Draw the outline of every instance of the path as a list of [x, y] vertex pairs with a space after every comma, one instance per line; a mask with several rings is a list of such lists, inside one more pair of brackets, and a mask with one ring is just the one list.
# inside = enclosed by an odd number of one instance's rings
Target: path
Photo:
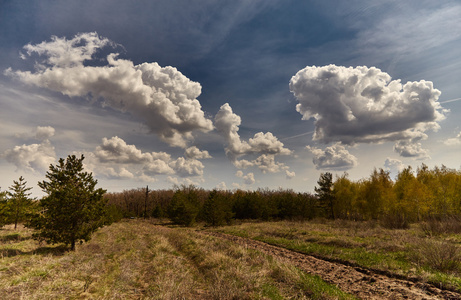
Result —
[[245, 247], [255, 249], [280, 259], [287, 260], [306, 272], [313, 275], [317, 275], [327, 282], [337, 286], [343, 291], [354, 295], [362, 299], [461, 299], [461, 294], [446, 290], [440, 289], [430, 284], [414, 282], [409, 280], [396, 279], [364, 268], [350, 266], [317, 258], [312, 256], [300, 253], [246, 238], [215, 232], [200, 231], [200, 233], [210, 235], [217, 238], [229, 240]]

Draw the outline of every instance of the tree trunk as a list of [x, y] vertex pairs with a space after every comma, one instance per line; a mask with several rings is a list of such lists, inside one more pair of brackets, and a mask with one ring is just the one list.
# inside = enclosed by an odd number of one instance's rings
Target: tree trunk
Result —
[[71, 242], [71, 251], [75, 251], [75, 240], [74, 238]]
[[16, 208], [15, 223], [15, 228], [14, 226], [15, 231], [17, 229], [17, 225], [19, 216], [19, 210], [20, 209]]

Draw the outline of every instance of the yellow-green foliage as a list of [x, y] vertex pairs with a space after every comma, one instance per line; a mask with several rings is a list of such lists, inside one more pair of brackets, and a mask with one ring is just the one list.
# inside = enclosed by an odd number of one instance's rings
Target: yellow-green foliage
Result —
[[414, 172], [410, 166], [400, 171], [395, 181], [391, 180], [388, 172], [381, 169], [373, 171], [369, 178], [354, 182], [347, 178], [347, 174], [337, 177], [334, 183], [335, 207], [336, 215], [342, 218], [359, 220], [380, 219], [387, 221], [401, 222], [404, 227], [410, 222], [425, 220], [432, 217], [445, 217], [461, 214], [461, 171], [449, 169], [444, 166], [430, 169], [424, 164]]

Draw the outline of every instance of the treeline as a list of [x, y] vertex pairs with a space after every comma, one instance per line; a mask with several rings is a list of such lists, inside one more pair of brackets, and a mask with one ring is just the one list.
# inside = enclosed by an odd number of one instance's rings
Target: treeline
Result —
[[[193, 186], [182, 186], [164, 190], [149, 190], [145, 188], [132, 189], [117, 193], [104, 193], [104, 214], [98, 217], [105, 224], [132, 217], [147, 217], [168, 218], [175, 223], [188, 226], [200, 221], [212, 226], [228, 224], [235, 220], [307, 220], [319, 217], [334, 219], [362, 220], [375, 220], [387, 227], [404, 228], [414, 222], [452, 218], [461, 220], [461, 171], [442, 166], [431, 169], [423, 164], [415, 170], [408, 167], [399, 172], [394, 181], [390, 176], [390, 172], [377, 168], [366, 178], [355, 181], [351, 180], [346, 173], [334, 176], [330, 173], [322, 173], [315, 189], [315, 194], [294, 192], [293, 190], [280, 190], [259, 189], [255, 191], [233, 190], [235, 191], [207, 190]], [[0, 193], [0, 225], [22, 222], [30, 223], [30, 217], [39, 211], [43, 211], [46, 198], [39, 200], [31, 199], [29, 189], [21, 176], [7, 191]], [[64, 206], [69, 197], [59, 196]], [[79, 196], [75, 195], [75, 205], [79, 205]], [[57, 172], [52, 165], [50, 171]]]
[[120, 217], [166, 217], [178, 224], [189, 226], [197, 222], [204, 222], [209, 225], [215, 226], [228, 224], [237, 219], [272, 220], [292, 219], [301, 220], [307, 220], [319, 215], [316, 196], [308, 193], [297, 193], [291, 190], [276, 190], [260, 189], [256, 191], [245, 191], [241, 190], [231, 191], [214, 190], [210, 191], [193, 186], [183, 186], [168, 190], [155, 190], [147, 193], [145, 188], [124, 191], [119, 193], [108, 193], [104, 196], [108, 199], [108, 204], [115, 213], [116, 210]]
[[377, 220], [387, 227], [404, 228], [413, 222], [451, 217], [461, 218], [461, 172], [444, 166], [431, 169], [423, 164], [414, 171], [409, 167], [403, 169], [393, 181], [389, 172], [382, 169], [375, 169], [369, 177], [356, 181], [349, 179], [347, 173], [335, 177], [329, 172], [321, 174], [315, 194], [305, 193], [297, 193], [291, 190], [279, 190], [259, 189], [255, 191], [237, 190], [233, 191], [207, 190], [193, 186], [183, 186], [172, 189], [148, 191], [144, 188], [129, 190], [118, 193], [107, 193], [105, 196], [114, 221], [126, 217], [166, 217], [179, 224], [188, 226], [200, 221], [213, 226], [228, 224], [237, 219], [270, 220], [307, 220], [318, 217], [354, 220]]

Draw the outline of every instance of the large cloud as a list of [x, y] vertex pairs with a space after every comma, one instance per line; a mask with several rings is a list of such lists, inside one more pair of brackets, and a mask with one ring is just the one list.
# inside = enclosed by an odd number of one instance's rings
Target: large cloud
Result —
[[281, 142], [270, 132], [265, 133], [261, 132], [255, 134], [253, 138], [250, 138], [248, 142], [244, 141], [242, 142], [238, 133], [241, 122], [241, 118], [237, 114], [233, 113], [232, 109], [228, 103], [223, 104], [215, 117], [214, 123], [217, 130], [227, 141], [226, 153], [232, 158], [236, 158], [241, 155], [258, 153], [256, 154], [289, 155], [293, 152], [283, 146], [285, 145]]
[[238, 133], [241, 122], [241, 117], [234, 113], [232, 109], [228, 103], [223, 104], [218, 112], [215, 117], [214, 122], [216, 129], [225, 139], [228, 144], [226, 148], [226, 153], [230, 158], [234, 160], [235, 158], [248, 152], [250, 152], [251, 148], [245, 141], [242, 142]]
[[103, 99], [104, 104], [120, 111], [125, 111], [140, 119], [155, 133], [164, 141], [174, 146], [186, 147], [188, 140], [192, 139], [192, 131], [197, 130], [206, 132], [213, 129], [211, 120], [206, 118], [199, 102], [196, 98], [201, 94], [201, 87], [199, 83], [191, 81], [174, 67], [161, 67], [156, 63], [144, 63], [136, 66], [131, 61], [117, 58], [117, 54], [112, 53], [107, 56], [108, 64], [103, 66], [92, 66], [88, 65], [101, 48], [113, 43], [106, 39], [100, 37], [95, 33], [82, 33], [69, 40], [65, 38], [52, 37], [51, 41], [33, 45], [29, 44], [24, 47], [30, 57], [34, 52], [45, 59], [36, 67], [35, 72], [6, 70], [6, 74], [17, 78], [26, 83], [50, 89], [71, 97], [91, 97], [96, 100]]
[[343, 170], [346, 170], [356, 166], [357, 164], [357, 158], [348, 152], [344, 146], [337, 143], [330, 147], [328, 147], [324, 150], [313, 147], [307, 146], [306, 148], [314, 155], [313, 162], [317, 169]]
[[290, 89], [299, 102], [295, 108], [306, 120], [314, 117], [316, 126], [313, 139], [324, 143], [339, 142], [346, 144], [378, 142], [406, 140], [411, 142], [426, 138], [425, 131], [439, 129], [439, 122], [445, 118], [446, 110], [442, 109], [438, 101], [441, 92], [434, 88], [431, 81], [408, 82], [404, 85], [398, 80], [392, 80], [388, 74], [374, 67], [369, 68], [364, 66], [355, 68], [331, 65], [322, 67], [313, 66], [304, 68], [291, 78]]
[[[283, 146], [285, 145], [281, 142], [270, 132], [265, 133], [261, 132], [257, 133], [247, 141], [242, 141], [238, 133], [242, 118], [233, 112], [229, 104], [227, 103], [221, 106], [215, 117], [214, 124], [218, 132], [225, 138], [227, 143], [226, 154], [232, 161], [237, 168], [245, 168], [253, 166], [257, 166], [262, 172], [276, 173], [288, 169], [284, 164], [275, 162], [275, 155], [289, 155], [293, 152]], [[244, 155], [249, 155], [254, 154], [260, 155], [256, 159], [251, 161], [243, 159], [239, 160], [238, 158]]]

